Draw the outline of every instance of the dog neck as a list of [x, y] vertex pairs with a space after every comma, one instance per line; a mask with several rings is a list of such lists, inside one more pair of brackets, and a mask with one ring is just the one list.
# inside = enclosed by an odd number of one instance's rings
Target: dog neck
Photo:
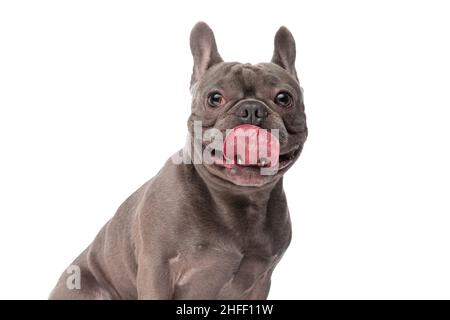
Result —
[[204, 197], [208, 197], [215, 210], [218, 215], [223, 216], [225, 222], [232, 225], [241, 224], [245, 227], [245, 222], [252, 223], [256, 226], [271, 218], [270, 215], [281, 215], [282, 213], [275, 209], [274, 203], [283, 206], [285, 202], [285, 198], [283, 188], [283, 178], [279, 177], [268, 183], [262, 186], [256, 187], [248, 187], [235, 185], [216, 176], [212, 176], [207, 170], [201, 166], [195, 166], [195, 170], [199, 178], [202, 182], [205, 193]]

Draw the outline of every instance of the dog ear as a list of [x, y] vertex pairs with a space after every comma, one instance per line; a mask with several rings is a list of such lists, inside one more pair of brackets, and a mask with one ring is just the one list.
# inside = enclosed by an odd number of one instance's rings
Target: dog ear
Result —
[[191, 80], [191, 85], [198, 81], [209, 68], [215, 64], [219, 63], [223, 61], [218, 52], [213, 32], [209, 26], [204, 22], [198, 22], [193, 28], [190, 35], [190, 44], [191, 50], [193, 57], [194, 63], [193, 72]]
[[290, 31], [286, 27], [282, 26], [277, 32], [274, 39], [274, 49], [273, 56], [271, 62], [276, 64], [280, 66], [286, 70], [298, 80], [296, 71], [295, 66], [296, 50], [295, 45], [295, 41]]

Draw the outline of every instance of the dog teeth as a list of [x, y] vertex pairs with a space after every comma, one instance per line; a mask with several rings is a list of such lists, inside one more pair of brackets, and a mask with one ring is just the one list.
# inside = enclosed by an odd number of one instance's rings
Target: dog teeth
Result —
[[265, 166], [268, 162], [267, 159], [263, 158], [262, 159], [261, 157], [259, 162], [261, 166]]
[[237, 163], [238, 165], [242, 165], [243, 163], [243, 162], [240, 156], [238, 154], [237, 159]]

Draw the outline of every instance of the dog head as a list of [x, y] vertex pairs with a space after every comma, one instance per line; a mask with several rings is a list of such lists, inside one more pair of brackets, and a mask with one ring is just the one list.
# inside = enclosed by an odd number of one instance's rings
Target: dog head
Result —
[[[293, 36], [286, 27], [281, 27], [275, 35], [273, 57], [270, 63], [246, 64], [234, 62], [224, 62], [218, 52], [213, 32], [206, 23], [198, 22], [191, 32], [190, 43], [194, 64], [191, 82], [192, 102], [192, 112], [189, 118], [188, 126], [191, 137], [194, 137], [196, 123], [201, 124], [202, 135], [201, 152], [213, 155], [214, 161], [197, 165], [198, 169], [211, 178], [229, 182], [235, 185], [257, 187], [278, 179], [289, 169], [299, 156], [307, 136], [307, 128], [302, 91], [297, 76], [295, 65], [296, 50]], [[255, 162], [241, 161], [239, 152], [234, 152], [229, 161], [220, 161], [227, 159], [226, 143], [216, 141], [217, 135], [228, 141], [227, 137], [236, 137], [235, 128], [248, 135], [245, 140], [248, 145], [241, 150], [248, 155], [248, 150], [257, 150], [250, 145], [269, 142], [273, 148], [270, 162], [258, 155]], [[248, 142], [252, 135], [258, 138], [252, 142]], [[208, 143], [213, 144], [214, 148], [207, 149]], [[265, 139], [259, 138], [266, 131]], [[264, 173], [262, 169], [274, 169]], [[214, 134], [205, 134], [208, 130]], [[214, 135], [214, 143], [211, 141]]]

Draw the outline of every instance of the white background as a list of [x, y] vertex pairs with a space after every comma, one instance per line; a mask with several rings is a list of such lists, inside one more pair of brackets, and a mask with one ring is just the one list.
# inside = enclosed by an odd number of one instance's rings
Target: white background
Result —
[[255, 62], [268, 61], [272, 54], [273, 37], [280, 24], [289, 27], [297, 42], [297, 69], [304, 90], [310, 134], [300, 161], [286, 174], [285, 183], [293, 224], [294, 237], [290, 247], [274, 273], [270, 299], [450, 298], [450, 215], [449, 191], [450, 85], [449, 8], [445, 1], [178, 1], [110, 1], [1, 1], [0, 9], [0, 298], [46, 298], [62, 271], [88, 244], [125, 198], [158, 171], [168, 157], [183, 145], [190, 106], [189, 83], [192, 65], [188, 39], [191, 27], [199, 20], [207, 21], [215, 32], [220, 53], [228, 61]]

